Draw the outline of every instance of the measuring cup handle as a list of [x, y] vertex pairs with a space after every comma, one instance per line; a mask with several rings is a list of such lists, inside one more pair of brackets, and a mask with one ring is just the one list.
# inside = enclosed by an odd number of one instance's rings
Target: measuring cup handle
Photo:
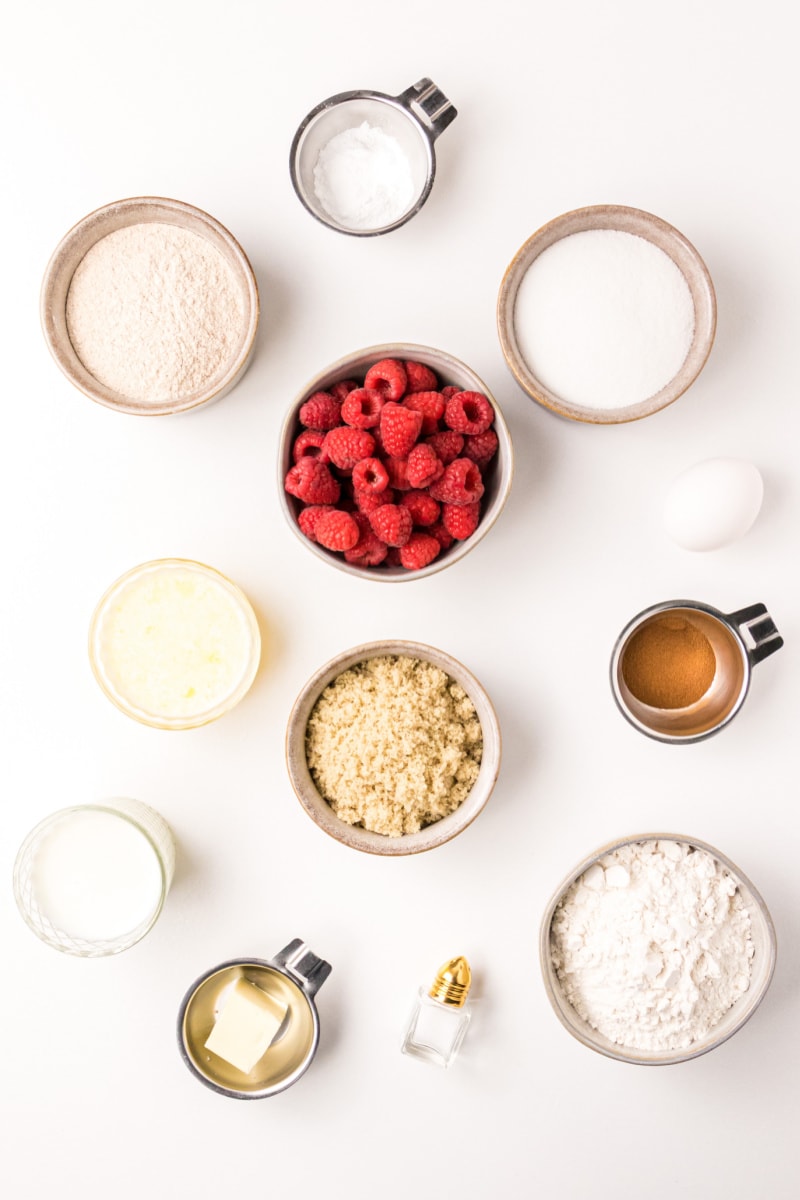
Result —
[[294, 939], [274, 956], [273, 964], [285, 970], [302, 988], [308, 996], [313, 997], [333, 970], [330, 964], [313, 954], [301, 939]]
[[423, 78], [395, 98], [407, 108], [427, 132], [432, 141], [441, 134], [457, 116], [457, 110], [430, 78]]
[[749, 647], [745, 641], [750, 664], [755, 665], [782, 647], [784, 642], [764, 604], [759, 603], [726, 615], [728, 620], [742, 633], [746, 631], [753, 644]]

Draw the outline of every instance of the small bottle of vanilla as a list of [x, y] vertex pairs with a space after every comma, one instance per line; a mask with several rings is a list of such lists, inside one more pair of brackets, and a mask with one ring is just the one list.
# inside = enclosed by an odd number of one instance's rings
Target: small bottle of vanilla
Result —
[[450, 960], [441, 966], [430, 988], [420, 988], [401, 1049], [404, 1053], [446, 1068], [454, 1060], [466, 1033], [471, 1014], [468, 1003], [468, 995], [471, 983], [471, 973], [468, 961], [461, 955]]

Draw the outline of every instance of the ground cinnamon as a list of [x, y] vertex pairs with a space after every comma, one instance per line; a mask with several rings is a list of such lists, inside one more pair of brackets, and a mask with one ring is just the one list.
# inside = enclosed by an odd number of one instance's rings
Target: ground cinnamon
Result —
[[654, 708], [675, 709], [690, 706], [704, 695], [713, 681], [716, 669], [716, 659], [710, 642], [700, 629], [684, 618], [673, 615], [664, 615], [650, 620], [634, 633], [623, 653], [621, 668], [624, 681], [632, 695], [642, 703]]

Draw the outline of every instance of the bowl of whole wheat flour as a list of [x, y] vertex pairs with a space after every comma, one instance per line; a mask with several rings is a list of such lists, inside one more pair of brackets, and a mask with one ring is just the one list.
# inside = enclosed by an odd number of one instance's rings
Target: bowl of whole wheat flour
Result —
[[609, 843], [585, 859], [557, 888], [544, 913], [540, 933], [540, 958], [546, 993], [557, 1016], [570, 1033], [591, 1050], [628, 1063], [648, 1065], [680, 1063], [713, 1050], [742, 1028], [762, 1001], [772, 979], [776, 957], [776, 932], [764, 901], [748, 879], [725, 855], [703, 841], [674, 834], [650, 833]]
[[252, 359], [259, 316], [259, 295], [253, 270], [241, 246], [224, 226], [201, 210], [177, 200], [155, 197], [135, 197], [108, 204], [84, 217], [64, 236], [49, 261], [42, 284], [40, 308], [43, 333], [54, 359], [68, 379], [89, 398], [114, 410], [139, 415], [163, 415], [189, 411], [220, 399], [238, 383]]

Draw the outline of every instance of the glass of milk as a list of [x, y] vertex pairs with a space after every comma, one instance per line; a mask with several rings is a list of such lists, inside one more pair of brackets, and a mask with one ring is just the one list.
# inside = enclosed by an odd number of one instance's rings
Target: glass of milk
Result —
[[157, 812], [137, 800], [116, 798], [94, 805], [77, 806], [54, 812], [31, 831], [19, 850], [14, 869], [14, 894], [22, 916], [34, 933], [52, 948], [81, 957], [99, 957], [118, 953], [134, 945], [151, 929], [161, 911], [174, 874], [175, 848], [169, 827]]

